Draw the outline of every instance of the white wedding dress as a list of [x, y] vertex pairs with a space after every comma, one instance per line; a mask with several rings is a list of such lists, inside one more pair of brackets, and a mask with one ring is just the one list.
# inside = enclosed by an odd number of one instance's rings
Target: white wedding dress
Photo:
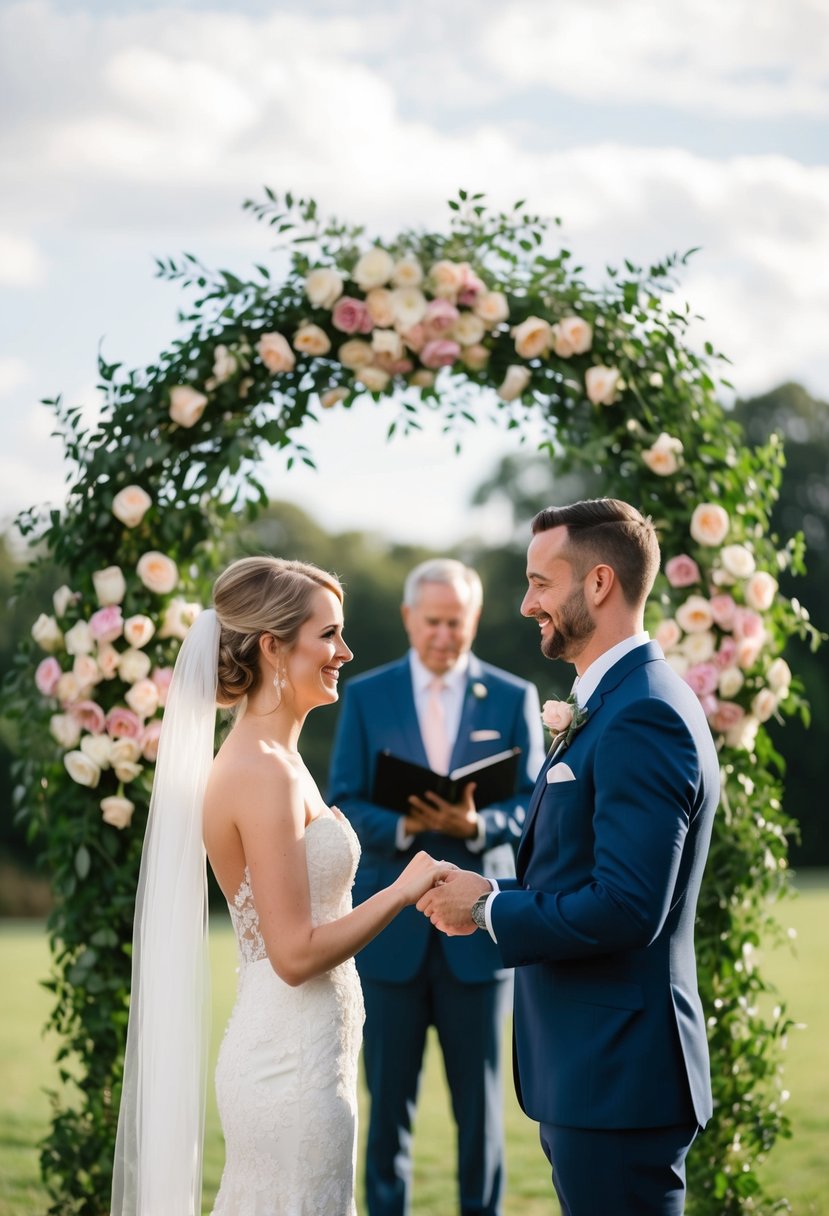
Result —
[[[239, 948], [240, 964], [237, 998], [219, 1054], [216, 1072], [216, 1092], [226, 1147], [226, 1162], [213, 1216], [355, 1216], [354, 1187], [357, 1116], [357, 1068], [364, 1016], [362, 993], [353, 959], [294, 988], [277, 977], [267, 957], [247, 872], [230, 910]], [[351, 887], [361, 851], [356, 835], [347, 820], [325, 813], [309, 823], [305, 837], [313, 925], [338, 919], [351, 909]]]

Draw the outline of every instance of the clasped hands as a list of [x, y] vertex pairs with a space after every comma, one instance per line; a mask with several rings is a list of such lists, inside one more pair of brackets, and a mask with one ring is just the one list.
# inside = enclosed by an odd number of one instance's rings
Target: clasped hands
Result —
[[471, 934], [478, 928], [471, 917], [471, 908], [479, 896], [490, 892], [492, 888], [488, 880], [478, 873], [456, 869], [452, 869], [441, 877], [417, 902], [416, 908], [425, 915], [437, 929], [449, 936]]

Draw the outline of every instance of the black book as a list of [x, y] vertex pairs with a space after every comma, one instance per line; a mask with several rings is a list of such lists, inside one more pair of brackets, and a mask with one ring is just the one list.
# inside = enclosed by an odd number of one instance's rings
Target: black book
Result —
[[477, 809], [511, 798], [516, 790], [520, 749], [515, 747], [454, 770], [449, 775], [441, 775], [428, 768], [400, 758], [385, 750], [377, 754], [372, 799], [374, 803], [399, 813], [407, 813], [410, 809], [408, 798], [413, 795], [421, 797], [429, 791], [450, 802], [458, 802], [464, 787], [470, 781], [476, 781], [474, 800]]

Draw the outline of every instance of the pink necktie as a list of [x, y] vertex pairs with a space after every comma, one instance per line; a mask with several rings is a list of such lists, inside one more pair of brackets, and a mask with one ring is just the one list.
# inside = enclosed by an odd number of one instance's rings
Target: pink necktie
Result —
[[443, 680], [435, 676], [428, 686], [428, 693], [423, 731], [423, 740], [430, 766], [436, 772], [443, 775], [448, 772], [451, 750], [450, 742], [447, 736], [445, 709], [441, 695], [445, 686]]

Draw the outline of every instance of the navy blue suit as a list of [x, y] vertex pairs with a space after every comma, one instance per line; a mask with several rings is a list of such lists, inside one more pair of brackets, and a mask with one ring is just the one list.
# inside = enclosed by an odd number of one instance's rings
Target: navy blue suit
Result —
[[[414, 908], [406, 908], [356, 957], [366, 1000], [364, 1059], [371, 1104], [366, 1173], [368, 1216], [402, 1216], [409, 1203], [411, 1126], [427, 1026], [435, 1024], [440, 1038], [458, 1131], [461, 1212], [497, 1214], [503, 1184], [502, 1105], [499, 1043], [507, 973], [494, 943], [485, 933], [447, 939]], [[393, 882], [417, 850], [423, 849], [466, 870], [484, 871], [489, 850], [505, 845], [517, 848], [535, 778], [544, 756], [538, 697], [535, 687], [470, 655], [461, 719], [450, 762], [450, 770], [516, 746], [522, 749], [518, 795], [501, 805], [479, 811], [486, 825], [485, 851], [472, 852], [464, 841], [434, 832], [419, 833], [404, 852], [395, 847], [398, 816], [369, 801], [377, 753], [384, 750], [429, 767], [416, 714], [409, 657], [350, 680], [345, 687], [332, 757], [329, 800], [349, 817], [361, 841], [362, 857], [353, 889], [356, 904]]]
[[[693, 935], [696, 906], [719, 790], [719, 765], [710, 730], [695, 694], [669, 667], [656, 643], [648, 643], [629, 652], [608, 671], [587, 703], [588, 718], [564, 751], [554, 752], [540, 772], [518, 853], [516, 876], [491, 903], [492, 926], [504, 964], [515, 968], [514, 1063], [518, 1099], [527, 1114], [542, 1125], [542, 1141], [552, 1157], [554, 1176], [564, 1212], [579, 1216], [639, 1216], [682, 1211], [682, 1160], [695, 1130], [710, 1118], [712, 1105], [705, 1020], [698, 995]], [[674, 1197], [658, 1194], [664, 1183], [643, 1181], [639, 1195], [612, 1195], [612, 1208], [594, 1185], [603, 1171], [583, 1168], [587, 1159], [622, 1159], [634, 1151], [641, 1131], [651, 1128], [651, 1145], [683, 1128], [691, 1130], [669, 1176], [677, 1178]], [[548, 781], [548, 774], [563, 762], [575, 779]], [[566, 1136], [561, 1129], [582, 1129]]]

